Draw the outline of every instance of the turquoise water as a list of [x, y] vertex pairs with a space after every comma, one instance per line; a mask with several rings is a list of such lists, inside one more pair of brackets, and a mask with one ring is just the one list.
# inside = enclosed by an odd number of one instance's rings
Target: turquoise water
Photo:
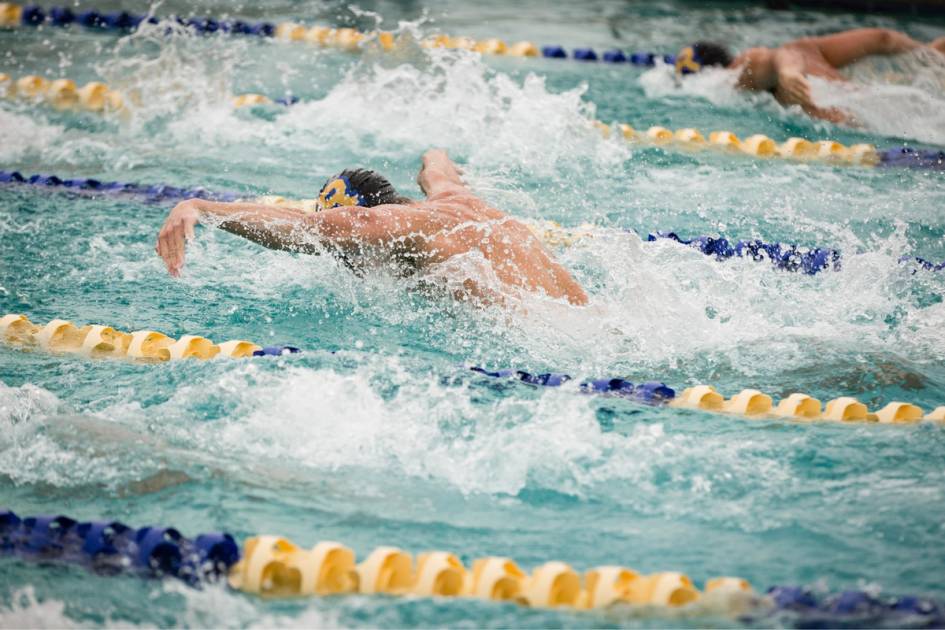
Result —
[[[223, 529], [239, 537], [276, 532], [307, 546], [325, 538], [343, 541], [363, 556], [378, 544], [456, 551], [467, 564], [482, 555], [510, 555], [526, 568], [557, 558], [581, 569], [616, 562], [643, 572], [681, 570], [699, 582], [716, 575], [742, 575], [759, 588], [797, 582], [828, 590], [862, 588], [943, 598], [941, 545], [945, 515], [942, 425], [884, 426], [752, 421], [581, 395], [574, 386], [545, 390], [476, 376], [461, 365], [565, 371], [578, 377], [658, 378], [677, 388], [706, 381], [728, 394], [753, 386], [777, 397], [799, 390], [824, 399], [850, 394], [874, 407], [899, 398], [931, 408], [945, 403], [945, 277], [897, 264], [900, 254], [945, 260], [945, 182], [939, 173], [839, 168], [629, 147], [590, 130], [587, 119], [683, 127], [893, 145], [941, 146], [943, 68], [923, 65], [919, 79], [898, 86], [861, 85], [873, 98], [831, 94], [861, 108], [867, 126], [853, 131], [813, 122], [768, 101], [737, 95], [712, 77], [677, 88], [667, 71], [543, 60], [484, 59], [465, 53], [409, 49], [397, 56], [356, 56], [270, 41], [143, 34], [127, 39], [80, 30], [0, 31], [0, 72], [103, 80], [143, 94], [144, 106], [124, 122], [0, 102], [0, 168], [301, 197], [312, 196], [326, 176], [354, 164], [382, 170], [405, 193], [415, 195], [419, 155], [431, 145], [448, 148], [477, 192], [517, 217], [596, 225], [595, 237], [555, 252], [592, 295], [588, 310], [531, 299], [525, 315], [479, 310], [410, 292], [413, 282], [380, 275], [357, 279], [332, 259], [271, 252], [209, 228], [200, 229], [181, 280], [168, 277], [152, 248], [168, 206], [10, 186], [0, 187], [0, 311], [165, 332], [299, 345], [304, 355], [268, 360], [137, 365], [0, 349], [0, 503], [16, 511], [174, 525], [187, 534]], [[285, 602], [264, 601], [215, 587], [198, 592], [177, 584], [97, 577], [75, 568], [42, 566], [2, 561], [0, 626], [125, 625], [483, 626], [726, 625], [736, 621], [702, 607], [668, 621], [625, 611], [579, 615], [478, 602], [353, 597]], [[940, 22], [665, 2], [646, 5], [599, 3], [550, 8], [535, 4], [361, 4], [391, 26], [426, 15], [433, 21], [410, 28], [551, 43], [673, 52], [704, 26], [738, 47], [860, 25], [895, 26], [926, 40], [945, 32]], [[844, 270], [812, 277], [788, 274], [742, 259], [721, 264], [670, 242], [645, 243], [626, 229], [763, 238], [843, 249]], [[338, 5], [285, 2], [248, 16], [351, 24], [351, 13]], [[278, 96], [289, 90], [305, 101], [290, 109], [229, 110], [227, 94], [251, 91]], [[229, 7], [207, 1], [200, 6], [219, 16]], [[183, 3], [166, 3], [160, 14], [182, 10]]]

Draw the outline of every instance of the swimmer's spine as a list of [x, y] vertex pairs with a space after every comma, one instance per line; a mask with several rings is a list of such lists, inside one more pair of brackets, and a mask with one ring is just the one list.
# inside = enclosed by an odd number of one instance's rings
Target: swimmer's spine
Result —
[[862, 591], [847, 591], [821, 599], [804, 587], [774, 586], [760, 597], [746, 580], [735, 577], [708, 578], [701, 593], [683, 573], [667, 572], [644, 575], [623, 566], [609, 565], [590, 569], [581, 576], [566, 562], [546, 562], [527, 574], [508, 557], [479, 557], [468, 569], [454, 552], [434, 551], [413, 555], [395, 547], [378, 547], [358, 563], [354, 551], [338, 542], [324, 541], [307, 550], [284, 538], [266, 534], [245, 539], [242, 552], [230, 534], [215, 532], [188, 539], [175, 528], [155, 526], [136, 529], [117, 521], [79, 522], [65, 515], [21, 518], [9, 510], [0, 510], [0, 554], [34, 561], [78, 564], [100, 573], [177, 578], [194, 587], [226, 581], [233, 590], [269, 597], [334, 596], [349, 594], [451, 598], [468, 598], [516, 603], [523, 606], [575, 610], [603, 609], [621, 605], [675, 608], [710, 598], [733, 614], [770, 614], [782, 610], [839, 617], [861, 615], [865, 607], [881, 618], [924, 622], [922, 627], [934, 627], [942, 622], [942, 608], [932, 600], [909, 596], [882, 599]]
[[176, 339], [155, 331], [141, 330], [128, 333], [105, 325], [87, 325], [80, 328], [68, 320], [55, 319], [44, 325], [33, 324], [26, 316], [19, 314], [7, 314], [0, 318], [0, 340], [7, 344], [25, 349], [39, 349], [49, 352], [78, 354], [96, 358], [125, 359], [156, 362], [186, 359], [208, 360], [218, 356], [236, 359], [261, 356], [279, 356], [301, 352], [298, 348], [291, 346], [260, 346], [252, 342], [243, 340], [232, 340], [217, 344], [202, 336], [184, 335]]

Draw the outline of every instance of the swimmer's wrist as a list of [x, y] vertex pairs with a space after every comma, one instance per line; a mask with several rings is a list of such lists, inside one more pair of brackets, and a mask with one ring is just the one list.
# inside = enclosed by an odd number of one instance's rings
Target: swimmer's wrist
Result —
[[227, 204], [222, 204], [208, 200], [202, 199], [192, 199], [192, 206], [198, 215], [198, 218], [204, 218], [210, 216], [223, 216], [228, 213], [220, 212], [220, 210]]

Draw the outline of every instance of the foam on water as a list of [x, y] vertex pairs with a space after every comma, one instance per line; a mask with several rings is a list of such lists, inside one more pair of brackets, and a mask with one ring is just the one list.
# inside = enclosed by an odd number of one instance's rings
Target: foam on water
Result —
[[20, 161], [24, 161], [30, 157], [30, 153], [51, 145], [58, 135], [62, 133], [62, 128], [43, 124], [35, 120], [27, 114], [11, 111], [4, 107], [0, 112], [0, 127], [3, 131], [3, 141], [0, 145], [0, 158], [6, 163], [14, 163]]
[[27, 586], [13, 591], [10, 596], [10, 604], [0, 607], [0, 626], [12, 628], [74, 628], [82, 626], [68, 616], [65, 611], [66, 605], [64, 601], [53, 599], [38, 602], [34, 587]]
[[829, 107], [840, 107], [852, 113], [857, 121], [866, 128], [885, 135], [939, 145], [945, 145], [945, 99], [942, 95], [945, 90], [945, 56], [930, 50], [919, 50], [914, 53], [887, 58], [869, 58], [854, 65], [848, 71], [852, 84], [833, 84], [823, 81], [812, 81], [812, 94], [817, 102]]

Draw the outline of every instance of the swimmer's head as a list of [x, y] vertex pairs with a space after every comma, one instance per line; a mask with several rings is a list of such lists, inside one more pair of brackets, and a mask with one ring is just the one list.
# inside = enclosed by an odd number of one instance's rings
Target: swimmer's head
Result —
[[677, 75], [683, 75], [696, 73], [708, 66], [728, 67], [732, 62], [732, 56], [724, 46], [711, 42], [701, 41], [684, 48], [678, 53], [675, 63], [675, 70]]
[[387, 204], [405, 204], [413, 201], [408, 198], [399, 195], [391, 183], [384, 177], [377, 172], [365, 169], [346, 169], [328, 180], [320, 190], [318, 198], [318, 205], [320, 209], [328, 209], [343, 206], [351, 206], [370, 207]]

